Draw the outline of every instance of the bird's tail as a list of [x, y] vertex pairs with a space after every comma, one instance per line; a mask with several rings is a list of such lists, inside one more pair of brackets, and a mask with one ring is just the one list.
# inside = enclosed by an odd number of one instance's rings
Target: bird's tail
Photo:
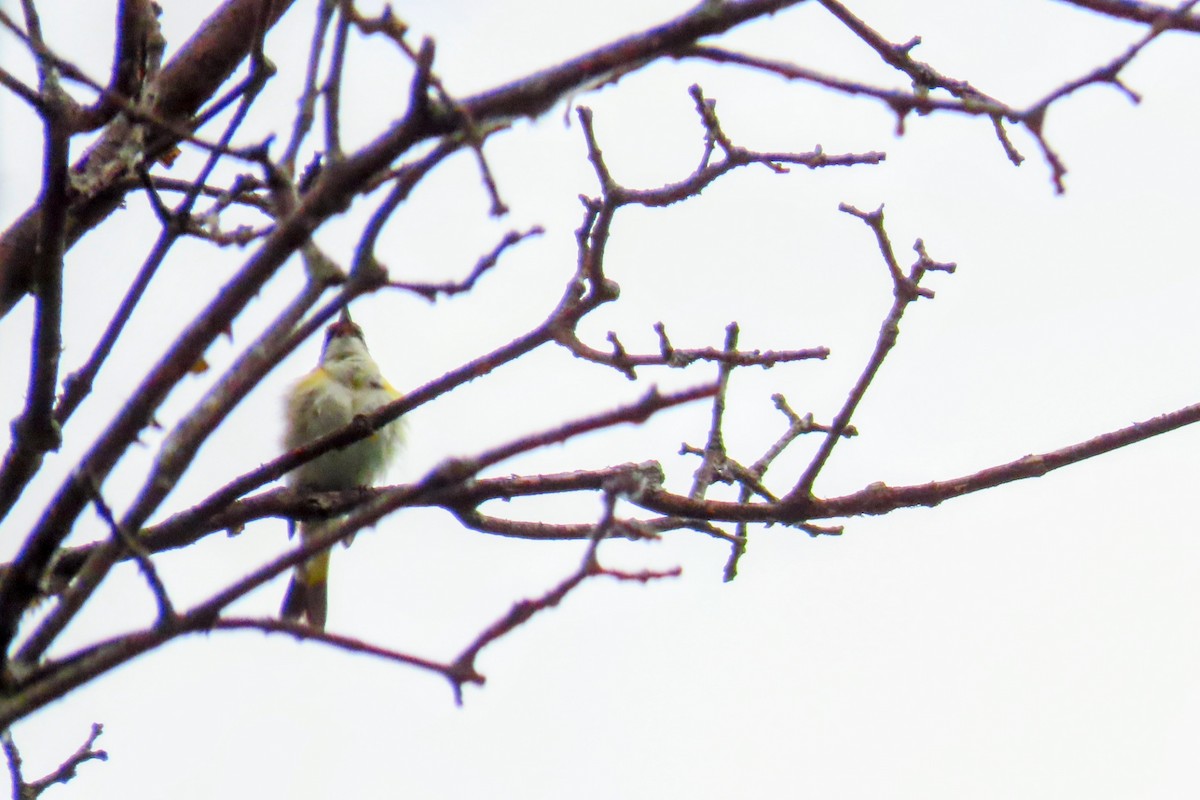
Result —
[[[330, 553], [326, 550], [296, 567], [293, 573], [280, 610], [282, 618], [293, 620], [307, 620], [308, 624], [318, 630], [324, 630], [327, 616], [328, 576]], [[315, 535], [320, 531], [322, 526], [318, 523], [302, 523], [300, 527], [301, 539]]]

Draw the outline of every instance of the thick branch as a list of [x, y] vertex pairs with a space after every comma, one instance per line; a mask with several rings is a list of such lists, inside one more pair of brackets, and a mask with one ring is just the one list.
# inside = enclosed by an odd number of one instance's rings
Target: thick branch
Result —
[[[270, 28], [290, 7], [295, 0], [229, 0], [206, 20], [199, 32], [188, 41], [157, 77], [148, 91], [156, 100], [153, 111], [168, 122], [184, 123], [211, 97], [252, 50], [260, 21]], [[69, 211], [66, 246], [70, 247], [84, 233], [104, 219], [119, 206], [124, 192], [109, 192], [114, 183], [125, 178], [128, 171], [126, 148], [129, 132], [126, 126], [113, 125], [74, 167], [107, 178], [91, 188], [88, 195], [75, 198]], [[33, 261], [41, 216], [37, 205], [30, 209], [0, 237], [0, 318], [30, 290], [33, 277], [29, 266]]]
[[31, 288], [37, 297], [26, 405], [20, 417], [14, 422], [12, 442], [0, 469], [0, 520], [6, 516], [29, 481], [40, 467], [45, 453], [58, 449], [61, 442], [61, 431], [53, 416], [54, 397], [57, 385], [61, 350], [62, 296], [64, 233], [67, 222], [67, 202], [69, 139], [63, 106], [53, 100], [46, 110], [43, 121], [45, 132], [43, 183], [39, 204], [44, 222], [40, 227], [36, 252], [29, 265], [34, 283]]
[[732, 502], [710, 501], [698, 502], [660, 490], [648, 490], [637, 501], [637, 505], [660, 514], [737, 522], [792, 523], [809, 520], [864, 515], [881, 515], [902, 508], [935, 506], [947, 500], [1019, 480], [1040, 477], [1053, 471], [1200, 421], [1199, 403], [1056, 450], [1024, 457], [960, 477], [916, 485], [890, 487], [882, 483], [874, 483], [852, 494], [826, 499], [800, 497], [778, 503], [741, 504]]
[[[1200, 421], [1200, 403], [1045, 453], [1030, 455], [959, 477], [893, 488], [878, 482], [851, 494], [833, 498], [799, 498], [793, 501], [747, 503], [693, 499], [662, 489], [662, 468], [655, 462], [555, 474], [483, 479], [466, 484], [454, 484], [419, 494], [413, 485], [310, 494], [280, 488], [229, 504], [221, 513], [198, 516], [192, 508], [143, 531], [138, 541], [149, 554], [186, 546], [216, 531], [237, 529], [254, 520], [273, 517], [304, 519], [341, 516], [368, 501], [381, 500], [386, 496], [406, 498], [404, 503], [389, 502], [389, 506], [440, 506], [458, 515], [487, 501], [575, 491], [599, 491], [614, 480], [634, 477], [641, 490], [629, 496], [635, 505], [670, 519], [671, 525], [647, 522], [659, 531], [681, 527], [679, 519], [771, 524], [888, 513], [900, 508], [935, 506], [947, 500], [1019, 480], [1039, 477], [1058, 469]], [[52, 583], [61, 584], [72, 579], [96, 545], [87, 545], [63, 551], [56, 560]], [[562, 527], [563, 539], [581, 538], [577, 526]], [[529, 538], [549, 538], [550, 529], [542, 528]], [[526, 528], [520, 535], [529, 535], [532, 529]]]

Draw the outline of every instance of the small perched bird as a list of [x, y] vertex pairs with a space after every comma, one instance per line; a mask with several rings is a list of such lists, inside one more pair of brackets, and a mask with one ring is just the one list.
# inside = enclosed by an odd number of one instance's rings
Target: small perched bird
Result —
[[[344, 427], [359, 415], [367, 414], [401, 396], [384, 378], [367, 349], [361, 328], [353, 322], [345, 308], [338, 320], [328, 327], [319, 365], [294, 385], [286, 399], [287, 426], [283, 444], [289, 451]], [[344, 490], [367, 486], [380, 479], [402, 443], [403, 425], [398, 419], [361, 440], [343, 448], [330, 451], [293, 470], [286, 479], [292, 488], [314, 491]], [[280, 610], [283, 619], [306, 619], [310, 625], [323, 631], [327, 613], [327, 583], [330, 554], [327, 550], [296, 567]], [[299, 524], [301, 540], [313, 538], [339, 521], [335, 519], [306, 521]]]

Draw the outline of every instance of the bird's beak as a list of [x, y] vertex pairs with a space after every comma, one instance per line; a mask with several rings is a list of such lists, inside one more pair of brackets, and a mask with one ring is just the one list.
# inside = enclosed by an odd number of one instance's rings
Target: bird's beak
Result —
[[344, 306], [341, 310], [339, 317], [339, 322], [349, 323], [354, 324], [352, 319], [349, 311], [348, 306]]

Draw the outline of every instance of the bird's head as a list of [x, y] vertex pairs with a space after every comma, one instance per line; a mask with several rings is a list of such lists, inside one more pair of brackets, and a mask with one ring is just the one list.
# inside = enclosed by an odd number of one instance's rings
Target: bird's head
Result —
[[367, 350], [363, 333], [361, 328], [353, 322], [347, 309], [343, 308], [339, 319], [327, 327], [321, 362], [335, 361], [366, 354]]

